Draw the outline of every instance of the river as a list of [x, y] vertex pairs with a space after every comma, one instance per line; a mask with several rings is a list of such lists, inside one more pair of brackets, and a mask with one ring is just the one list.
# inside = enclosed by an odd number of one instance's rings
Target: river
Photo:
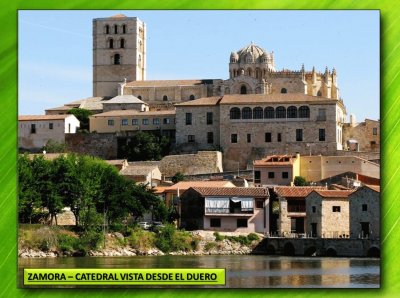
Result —
[[214, 255], [212, 256], [146, 256], [124, 257], [87, 257], [19, 259], [19, 281], [22, 286], [22, 273], [23, 268], [226, 268], [226, 287], [237, 288], [320, 288], [328, 287], [341, 288], [380, 288], [380, 260], [368, 258], [344, 258], [292, 257], [249, 255]]

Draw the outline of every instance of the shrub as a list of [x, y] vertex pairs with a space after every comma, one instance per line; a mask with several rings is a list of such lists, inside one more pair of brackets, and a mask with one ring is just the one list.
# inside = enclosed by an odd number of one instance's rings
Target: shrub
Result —
[[85, 256], [89, 250], [93, 250], [97, 249], [104, 240], [104, 236], [103, 233], [98, 231], [94, 229], [90, 229], [83, 232], [79, 239], [78, 250], [84, 254]]
[[209, 251], [215, 248], [217, 245], [215, 242], [207, 242], [204, 247], [205, 251]]
[[71, 252], [79, 248], [79, 239], [75, 237], [65, 234], [61, 234], [60, 232], [57, 237], [58, 242], [58, 246], [61, 251], [66, 252]]
[[161, 250], [166, 253], [173, 251], [189, 251], [198, 245], [197, 240], [194, 240], [188, 232], [184, 231], [180, 231], [176, 229], [174, 225], [168, 223], [165, 227], [161, 228], [157, 236], [155, 243], [157, 247]]
[[224, 240], [225, 237], [220, 235], [218, 232], [214, 232], [215, 239], [216, 241], [220, 241]]
[[129, 238], [129, 242], [132, 247], [139, 250], [147, 250], [155, 246], [155, 234], [151, 232], [143, 230], [144, 229], [139, 228], [135, 228], [132, 232], [130, 237]]
[[247, 237], [249, 241], [252, 241], [259, 240], [259, 236], [258, 235], [254, 233], [250, 233]]

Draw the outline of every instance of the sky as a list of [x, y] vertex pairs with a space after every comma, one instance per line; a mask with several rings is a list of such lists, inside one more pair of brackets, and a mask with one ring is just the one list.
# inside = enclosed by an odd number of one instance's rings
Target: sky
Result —
[[92, 96], [92, 19], [112, 16], [121, 13], [131, 17], [137, 17], [146, 23], [147, 33], [147, 80], [180, 79], [229, 79], [228, 65], [230, 53], [246, 46], [252, 42], [269, 52], [273, 51], [276, 69], [300, 70], [303, 63], [307, 72], [314, 66], [317, 71], [324, 72], [326, 67], [331, 70], [336, 67], [340, 94], [346, 106], [348, 116], [354, 113], [358, 122], [367, 119], [380, 119], [380, 75], [379, 58], [380, 52], [379, 11], [375, 10], [310, 11], [304, 10], [281, 11], [263, 10], [202, 10], [198, 11], [184, 10], [179, 11], [171, 10], [163, 11], [151, 10], [20, 10], [18, 20], [18, 68], [19, 115], [44, 114], [44, 109], [58, 107], [69, 102]]

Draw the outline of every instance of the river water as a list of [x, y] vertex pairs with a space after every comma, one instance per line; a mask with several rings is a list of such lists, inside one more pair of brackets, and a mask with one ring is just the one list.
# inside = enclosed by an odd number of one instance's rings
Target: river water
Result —
[[320, 288], [328, 287], [343, 288], [380, 288], [380, 260], [367, 258], [343, 258], [293, 257], [242, 255], [214, 255], [212, 256], [146, 256], [124, 257], [86, 257], [19, 259], [19, 275], [20, 287], [23, 282], [22, 272], [23, 268], [226, 268], [226, 287], [237, 288]]

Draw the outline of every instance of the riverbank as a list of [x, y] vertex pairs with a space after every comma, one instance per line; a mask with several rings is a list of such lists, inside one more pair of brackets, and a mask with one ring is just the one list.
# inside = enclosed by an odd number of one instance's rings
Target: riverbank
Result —
[[[107, 233], [99, 247], [95, 249], [83, 249], [77, 245], [79, 239], [79, 235], [69, 230], [65, 230], [61, 228], [42, 227], [33, 231], [20, 231], [18, 256], [21, 258], [48, 258], [82, 256], [105, 257], [159, 256], [168, 255], [244, 255], [251, 254], [253, 250], [259, 243], [263, 239], [262, 235], [253, 233], [235, 233], [231, 232], [223, 233], [217, 233], [209, 231], [176, 231], [176, 235], [170, 239], [161, 233], [157, 233], [136, 229], [129, 236], [125, 236], [119, 232]], [[168, 240], [182, 243], [167, 244]], [[168, 238], [163, 241], [159, 239], [163, 237]]]

